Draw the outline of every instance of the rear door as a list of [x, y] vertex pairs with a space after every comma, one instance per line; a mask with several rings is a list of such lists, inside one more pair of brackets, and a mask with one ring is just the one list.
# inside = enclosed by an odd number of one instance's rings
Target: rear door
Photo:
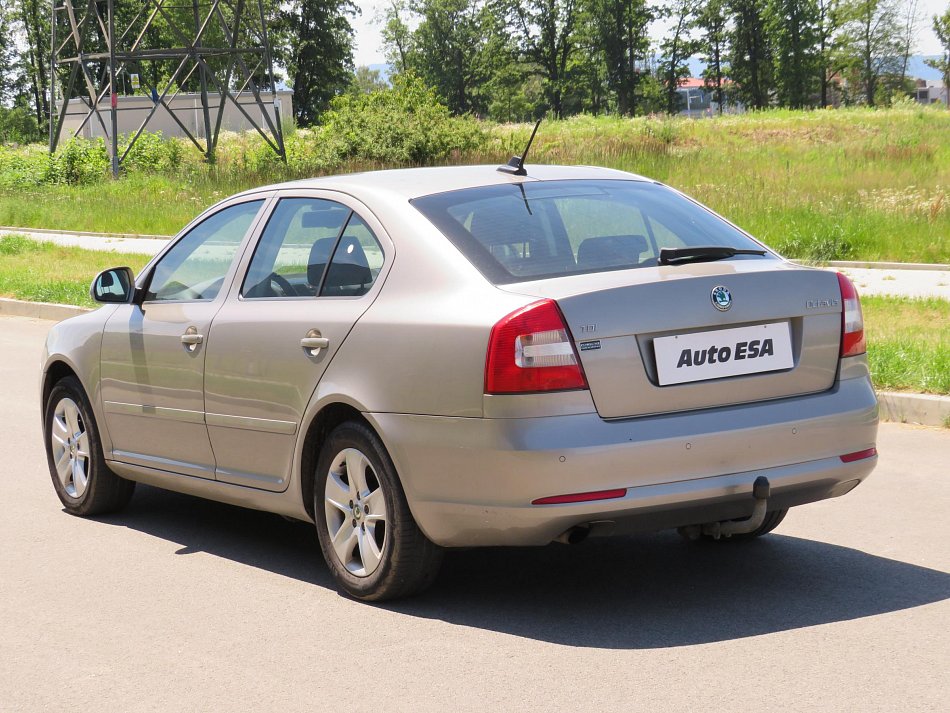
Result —
[[363, 205], [351, 198], [333, 192], [301, 191], [281, 194], [253, 251], [248, 250], [229, 296], [211, 326], [206, 363], [205, 396], [208, 429], [217, 464], [217, 480], [280, 492], [287, 487], [297, 435], [305, 410], [321, 376], [354, 324], [372, 303], [393, 260], [393, 248], [381, 226]]
[[213, 478], [215, 463], [205, 423], [203, 384], [207, 340], [212, 319], [223, 303], [246, 235], [252, 230], [265, 198], [240, 199], [223, 207], [192, 228], [162, 255], [153, 268], [142, 304], [119, 305], [104, 327], [101, 350], [101, 395], [113, 446], [112, 459], [204, 478]]

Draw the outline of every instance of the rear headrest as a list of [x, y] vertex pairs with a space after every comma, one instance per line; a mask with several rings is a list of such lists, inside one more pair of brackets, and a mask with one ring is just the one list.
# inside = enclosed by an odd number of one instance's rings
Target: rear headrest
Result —
[[579, 268], [586, 269], [638, 264], [640, 254], [647, 250], [647, 242], [645, 237], [641, 235], [618, 235], [614, 236], [603, 236], [586, 239], [580, 243], [577, 255], [577, 264]]
[[323, 238], [315, 242], [312, 246], [308, 260], [307, 273], [307, 281], [311, 287], [316, 288], [319, 284], [326, 266], [329, 261], [335, 238]]
[[373, 278], [366, 256], [361, 244], [356, 238], [349, 236], [343, 236], [334, 254], [332, 263], [325, 282], [325, 287], [333, 289], [350, 286], [363, 286], [372, 282]]

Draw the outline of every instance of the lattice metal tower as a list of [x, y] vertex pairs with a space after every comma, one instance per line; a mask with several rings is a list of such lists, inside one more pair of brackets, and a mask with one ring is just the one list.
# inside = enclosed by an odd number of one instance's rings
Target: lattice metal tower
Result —
[[[57, 150], [72, 97], [82, 99], [84, 116], [72, 135], [79, 135], [89, 121], [96, 121], [105, 135], [114, 175], [160, 107], [164, 108], [180, 129], [210, 161], [214, 159], [226, 106], [231, 102], [247, 122], [282, 159], [286, 159], [265, 14], [261, 0], [184, 0], [184, 4], [172, 4], [174, 0], [146, 0], [122, 4], [123, 17], [117, 17], [114, 0], [52, 0], [52, 17], [50, 97], [50, 152]], [[126, 109], [120, 106], [118, 78], [127, 79], [133, 71], [153, 102], [120, 154], [118, 114]], [[201, 117], [192, 131], [171, 106], [178, 94], [189, 89], [200, 99]], [[173, 37], [176, 47], [149, 46], [162, 43], [158, 36]], [[63, 78], [62, 105], [56, 108], [56, 86]], [[262, 98], [262, 88], [270, 95], [271, 107]], [[249, 92], [254, 101], [240, 101]], [[108, 99], [106, 109], [99, 105]]]

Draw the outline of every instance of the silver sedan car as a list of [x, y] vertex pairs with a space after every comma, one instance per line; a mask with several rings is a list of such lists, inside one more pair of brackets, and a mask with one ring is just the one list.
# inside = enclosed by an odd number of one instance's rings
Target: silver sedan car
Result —
[[486, 166], [385, 171], [273, 185], [239, 194], [206, 210], [136, 276], [122, 267], [101, 272], [90, 288], [101, 309], [57, 324], [48, 335], [42, 378], [43, 425], [52, 482], [67, 511], [84, 517], [117, 510], [128, 502], [137, 482], [313, 522], [326, 563], [341, 588], [358, 599], [381, 600], [418, 592], [434, 580], [445, 548], [578, 542], [588, 537], [677, 527], [685, 537], [732, 541], [764, 535], [778, 525], [790, 507], [846, 494], [876, 466], [877, 403], [869, 377], [860, 304], [854, 286], [842, 275], [790, 263], [721, 217], [667, 186], [627, 173], [597, 168], [535, 166], [522, 173]]

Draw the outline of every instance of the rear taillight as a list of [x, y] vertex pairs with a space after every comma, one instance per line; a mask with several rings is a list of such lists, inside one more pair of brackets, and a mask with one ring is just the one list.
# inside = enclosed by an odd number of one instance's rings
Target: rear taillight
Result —
[[863, 354], [866, 350], [866, 345], [864, 333], [863, 316], [859, 297], [853, 283], [843, 274], [837, 272], [842, 301], [842, 331], [840, 351], [840, 357], [848, 357]]
[[563, 317], [554, 300], [547, 299], [533, 303], [506, 316], [492, 328], [487, 352], [485, 376], [485, 394], [505, 394], [580, 389], [589, 388]]

